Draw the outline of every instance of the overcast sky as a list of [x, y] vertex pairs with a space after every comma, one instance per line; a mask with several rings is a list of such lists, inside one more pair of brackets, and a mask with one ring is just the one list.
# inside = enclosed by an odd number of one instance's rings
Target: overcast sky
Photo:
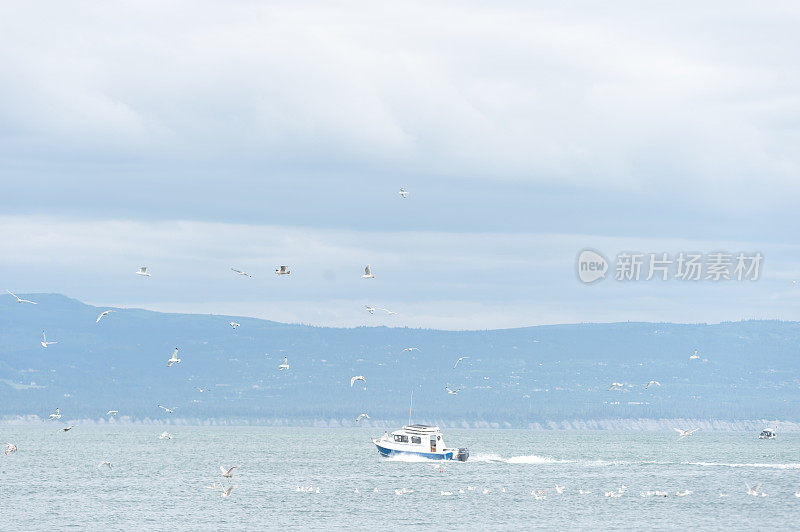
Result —
[[[791, 2], [538, 3], [534, 2], [159, 2], [5, 3], [0, 9], [0, 178], [1, 287], [21, 292], [59, 292], [88, 302], [165, 310], [241, 314], [278, 320], [330, 325], [383, 324], [455, 328], [487, 328], [582, 321], [713, 321], [748, 318], [800, 319], [799, 251], [800, 149], [800, 6]], [[575, 256], [589, 246], [613, 260], [618, 252], [762, 252], [762, 277], [757, 282], [618, 282], [610, 278], [587, 287], [575, 276]], [[364, 303], [398, 310], [400, 316], [369, 316]], [[272, 272], [277, 265], [290, 264], [292, 276], [278, 279]], [[132, 275], [141, 264], [153, 269], [149, 280]], [[255, 279], [235, 278], [230, 266], [253, 272]], [[372, 263], [375, 280], [359, 279], [365, 263]], [[402, 185], [412, 193], [405, 201], [396, 194]]]

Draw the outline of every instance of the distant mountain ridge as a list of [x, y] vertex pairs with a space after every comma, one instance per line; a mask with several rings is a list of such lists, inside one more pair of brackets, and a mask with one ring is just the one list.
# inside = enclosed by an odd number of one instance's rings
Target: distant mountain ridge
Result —
[[[728, 420], [769, 419], [800, 421], [800, 322], [748, 321], [711, 324], [631, 323], [553, 325], [486, 331], [450, 331], [382, 327], [332, 328], [286, 324], [239, 316], [176, 314], [122, 308], [94, 323], [103, 310], [57, 294], [17, 294], [39, 304], [20, 304], [9, 296], [0, 299], [0, 416], [33, 415], [45, 417], [58, 406], [69, 417], [99, 419], [109, 409], [134, 419], [170, 419], [157, 405], [177, 407], [174, 417], [201, 419], [352, 419], [363, 411], [378, 419], [407, 419], [409, 395], [414, 389], [414, 419], [460, 420], [521, 426], [542, 425], [558, 420], [691, 418]], [[176, 346], [183, 361], [167, 369], [167, 359]], [[56, 344], [45, 349], [39, 344], [43, 329]], [[368, 382], [349, 386], [352, 375], [364, 375]], [[279, 372], [277, 365], [287, 355], [291, 369]], [[456, 396], [445, 393], [444, 386], [462, 389]], [[607, 390], [612, 382], [623, 383], [622, 390]], [[658, 380], [662, 385], [643, 389], [649, 380]], [[694, 349], [698, 349], [700, 360], [688, 360]], [[470, 357], [453, 369], [458, 356]], [[235, 331], [229, 321], [242, 324]]]

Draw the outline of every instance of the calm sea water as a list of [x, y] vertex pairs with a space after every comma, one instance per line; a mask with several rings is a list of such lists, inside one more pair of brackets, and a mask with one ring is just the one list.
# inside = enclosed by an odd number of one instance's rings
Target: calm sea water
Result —
[[[753, 433], [700, 433], [679, 442], [673, 434], [592, 432], [541, 432], [517, 430], [450, 430], [444, 433], [449, 446], [468, 446], [472, 455], [469, 463], [447, 463], [441, 472], [430, 462], [393, 461], [380, 458], [368, 437], [381, 435], [379, 430], [359, 429], [171, 427], [172, 440], [157, 440], [162, 428], [79, 426], [67, 433], [59, 433], [56, 426], [0, 426], [0, 441], [16, 442], [19, 452], [0, 458], [0, 520], [3, 530], [118, 530], [169, 529], [205, 530], [326, 529], [414, 530], [425, 529], [610, 529], [673, 528], [757, 530], [800, 527], [800, 499], [793, 494], [800, 489], [800, 435], [780, 435], [777, 441], [758, 441]], [[219, 466], [240, 465], [231, 484], [237, 485], [229, 499], [205, 485], [229, 485], [220, 475]], [[747, 497], [745, 483], [761, 483], [767, 497]], [[641, 491], [670, 491], [669, 498], [642, 498]], [[603, 493], [627, 486], [622, 498], [606, 498]], [[537, 500], [529, 494], [533, 489], [546, 491], [545, 499]], [[114, 469], [97, 468], [102, 460], [111, 460]], [[686, 497], [674, 497], [676, 491], [692, 490]], [[563, 494], [556, 494], [555, 484], [566, 486]], [[314, 488], [312, 493], [297, 491], [298, 486]], [[580, 496], [578, 489], [594, 492]], [[414, 491], [396, 495], [403, 488]]]

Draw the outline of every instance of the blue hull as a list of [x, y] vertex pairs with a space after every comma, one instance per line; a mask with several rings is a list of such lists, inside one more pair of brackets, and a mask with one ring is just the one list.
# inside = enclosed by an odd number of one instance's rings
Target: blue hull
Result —
[[433, 460], [453, 460], [453, 451], [442, 453], [425, 453], [421, 452], [399, 451], [383, 447], [376, 443], [376, 446], [380, 454], [385, 457], [402, 455], [415, 456]]

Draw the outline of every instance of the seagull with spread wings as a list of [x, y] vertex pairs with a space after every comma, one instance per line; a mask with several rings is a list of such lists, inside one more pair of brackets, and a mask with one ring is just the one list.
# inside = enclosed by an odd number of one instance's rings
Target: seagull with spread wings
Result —
[[176, 347], [173, 352], [169, 360], [168, 361], [167, 367], [171, 367], [173, 364], [181, 362], [181, 358], [177, 358], [178, 351], [178, 347]]
[[461, 362], [466, 359], [472, 358], [467, 356], [461, 356], [463, 357], [459, 357], [453, 367], [455, 369], [459, 364]]
[[700, 430], [699, 428], [689, 429], [684, 430], [676, 428], [673, 429], [678, 432], [680, 434], [678, 440], [680, 440], [686, 437], [691, 436], [692, 436], [694, 432]]
[[30, 300], [23, 299], [19, 297], [13, 293], [8, 290], [6, 291], [15, 298], [18, 303], [27, 303], [36, 305], [37, 303]]
[[365, 268], [365, 273], [360, 277], [365, 278], [373, 279], [375, 278], [374, 274], [371, 273], [371, 267], [368, 263]]
[[230, 269], [235, 273], [240, 276], [245, 276], [249, 278], [252, 278], [253, 276], [243, 271], [233, 268]]
[[103, 311], [98, 317], [97, 316], [96, 323], [99, 323], [102, 318], [109, 315], [111, 313], [116, 312], [113, 310], [105, 310], [107, 311]]
[[234, 466], [226, 470], [223, 466], [220, 466], [220, 470], [222, 474], [223, 477], [226, 478], [231, 479], [233, 476], [233, 471], [239, 467], [240, 466]]
[[48, 341], [46, 338], [45, 332], [43, 330], [43, 340], [39, 343], [43, 346], [42, 347], [46, 348], [50, 345], [58, 343], [57, 341]]

